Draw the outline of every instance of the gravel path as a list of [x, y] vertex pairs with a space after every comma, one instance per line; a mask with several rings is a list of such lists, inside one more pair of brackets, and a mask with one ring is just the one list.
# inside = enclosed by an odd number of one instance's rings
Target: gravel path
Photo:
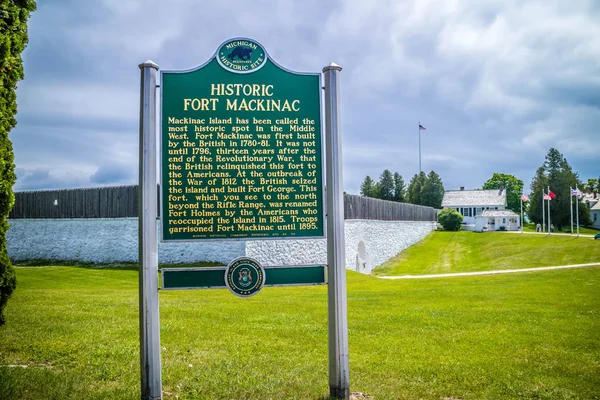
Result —
[[378, 276], [382, 279], [423, 279], [442, 278], [468, 276], [491, 275], [526, 272], [549, 270], [563, 269], [587, 267], [600, 266], [600, 262], [596, 263], [578, 264], [569, 265], [555, 266], [531, 268], [499, 270], [489, 271], [455, 273], [443, 274], [419, 275], [389, 276]]

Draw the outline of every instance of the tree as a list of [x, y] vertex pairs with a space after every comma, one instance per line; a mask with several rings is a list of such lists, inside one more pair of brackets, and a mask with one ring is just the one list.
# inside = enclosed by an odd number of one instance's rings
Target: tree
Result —
[[366, 177], [362, 184], [361, 183], [360, 191], [361, 195], [367, 197], [376, 197], [376, 186], [370, 176], [366, 176]]
[[6, 232], [8, 228], [7, 217], [14, 204], [14, 194], [12, 188], [16, 179], [14, 168], [14, 156], [11, 143], [8, 136], [9, 132], [16, 124], [15, 116], [17, 111], [16, 94], [17, 82], [24, 77], [21, 54], [28, 42], [27, 23], [30, 14], [36, 7], [34, 0], [10, 0], [0, 3], [0, 144], [0, 325], [5, 324], [4, 308], [16, 286], [16, 276], [7, 253], [6, 244]]
[[379, 192], [377, 198], [385, 200], [393, 200], [394, 198], [395, 185], [394, 178], [390, 171], [387, 169], [383, 171], [380, 177], [378, 191]]
[[[586, 203], [580, 202], [578, 210], [579, 212], [579, 222], [580, 226], [592, 225], [593, 221], [591, 219], [590, 210], [587, 206], [583, 205]], [[575, 203], [573, 203], [573, 217], [574, 221], [576, 221], [577, 215], [576, 216], [577, 209]], [[579, 199], [574, 197], [574, 201], [575, 200], [579, 201]], [[575, 225], [574, 227], [574, 231], [576, 231]], [[569, 228], [570, 230], [570, 225]]]
[[598, 191], [600, 187], [599, 184], [600, 183], [598, 179], [592, 178], [588, 178], [587, 182], [582, 185], [582, 189], [585, 191], [589, 191], [591, 192]]
[[444, 230], [451, 231], [456, 231], [460, 230], [463, 221], [463, 217], [460, 213], [453, 209], [445, 208], [438, 213], [438, 222], [443, 226]]
[[494, 173], [490, 179], [484, 183], [482, 189], [487, 190], [505, 188], [507, 199], [507, 208], [519, 214], [521, 209], [520, 197], [524, 186], [523, 181], [512, 175], [501, 173]]
[[390, 201], [403, 202], [409, 202], [413, 204], [430, 206], [436, 208], [440, 208], [444, 193], [444, 189], [442, 181], [438, 174], [432, 171], [427, 175], [423, 172], [413, 177], [407, 189], [403, 177], [397, 172], [392, 173], [386, 168], [381, 175], [379, 181], [375, 183], [368, 175], [361, 184], [360, 191], [361, 195]]
[[[557, 195], [551, 202], [551, 223], [556, 226], [560, 230], [565, 226], [570, 226], [571, 214], [570, 208], [571, 206], [571, 189], [579, 185], [579, 180], [577, 174], [573, 172], [572, 168], [564, 157], [557, 151], [559, 157], [558, 168], [549, 171], [549, 182], [550, 190]], [[578, 201], [580, 199], [574, 198]]]
[[394, 193], [393, 200], [399, 202], [404, 202], [405, 200], [405, 186], [403, 178], [398, 172], [394, 172]]
[[[531, 185], [531, 189], [530, 204], [528, 208], [528, 215], [533, 222], [537, 223], [541, 223], [543, 219], [541, 205], [543, 193], [547, 193], [548, 187], [557, 196], [550, 201], [550, 222], [560, 230], [565, 226], [570, 226], [571, 213], [570, 208], [571, 196], [570, 189], [579, 185], [577, 174], [573, 172], [565, 157], [556, 148], [551, 148], [546, 155], [544, 163], [537, 171]], [[546, 207], [545, 212], [545, 219], [548, 220], [547, 213], [548, 211]]]
[[427, 177], [421, 191], [421, 205], [428, 206], [435, 208], [440, 209], [442, 202], [445, 190], [443, 184], [439, 175], [432, 170], [427, 176]]
[[406, 190], [406, 202], [414, 204], [428, 206], [436, 208], [441, 208], [441, 205], [445, 191], [441, 178], [435, 171], [431, 171], [428, 175], [422, 172], [413, 176]]
[[408, 186], [407, 191], [407, 202], [418, 205], [422, 204], [421, 196], [423, 188], [427, 179], [427, 175], [423, 172], [418, 173], [420, 174], [415, 174], [411, 180]]
[[542, 200], [543, 192], [548, 185], [548, 181], [545, 175], [543, 167], [539, 167], [537, 170], [535, 175], [530, 186], [530, 191], [529, 202], [527, 208], [527, 214], [530, 220], [536, 224], [539, 223], [541, 224], [544, 219], [542, 216]]

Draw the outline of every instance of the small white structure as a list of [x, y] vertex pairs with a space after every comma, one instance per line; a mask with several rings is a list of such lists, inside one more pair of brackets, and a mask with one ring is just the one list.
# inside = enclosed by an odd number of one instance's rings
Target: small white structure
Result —
[[520, 216], [513, 211], [505, 209], [507, 204], [506, 193], [503, 189], [485, 190], [465, 190], [462, 186], [460, 190], [454, 190], [446, 191], [442, 203], [442, 207], [454, 209], [463, 215], [463, 229], [468, 230], [473, 230], [481, 232], [485, 231], [508, 230], [515, 231], [519, 230], [521, 225]]
[[475, 231], [479, 232], [504, 230], [511, 231], [516, 231], [520, 229], [520, 216], [511, 210], [486, 210], [475, 217]]

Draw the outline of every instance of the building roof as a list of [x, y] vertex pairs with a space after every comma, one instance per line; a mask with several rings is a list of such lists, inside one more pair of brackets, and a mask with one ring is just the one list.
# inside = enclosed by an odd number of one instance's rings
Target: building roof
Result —
[[442, 203], [442, 207], [462, 207], [469, 206], [473, 207], [480, 206], [506, 206], [506, 190], [493, 189], [495, 190], [453, 190], [445, 192]]
[[590, 210], [595, 210], [593, 211], [600, 210], [600, 201], [598, 201], [592, 206], [591, 206]]
[[485, 210], [481, 213], [476, 216], [479, 217], [517, 217], [520, 216], [516, 213], [510, 210]]

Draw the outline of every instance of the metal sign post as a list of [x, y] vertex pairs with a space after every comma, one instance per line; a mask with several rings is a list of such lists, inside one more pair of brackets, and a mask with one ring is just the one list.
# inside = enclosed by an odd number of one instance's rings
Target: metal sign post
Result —
[[329, 375], [330, 395], [335, 398], [342, 399], [349, 399], [350, 392], [349, 381], [348, 334], [344, 231], [342, 165], [341, 155], [342, 151], [341, 140], [339, 133], [340, 119], [338, 97], [339, 91], [338, 80], [341, 67], [332, 63], [322, 69], [325, 76], [325, 113], [326, 153], [327, 234], [328, 270], [328, 313], [329, 325], [328, 329], [329, 345]]
[[140, 333], [141, 400], [151, 400], [162, 399], [161, 365], [160, 358], [160, 340], [158, 294], [158, 264], [156, 176], [157, 172], [156, 153], [157, 144], [156, 135], [156, 74], [159, 66], [150, 60], [139, 65], [141, 72], [140, 116], [139, 173], [139, 208], [138, 212], [139, 224], [138, 240], [140, 269], [139, 274], [139, 311]]

